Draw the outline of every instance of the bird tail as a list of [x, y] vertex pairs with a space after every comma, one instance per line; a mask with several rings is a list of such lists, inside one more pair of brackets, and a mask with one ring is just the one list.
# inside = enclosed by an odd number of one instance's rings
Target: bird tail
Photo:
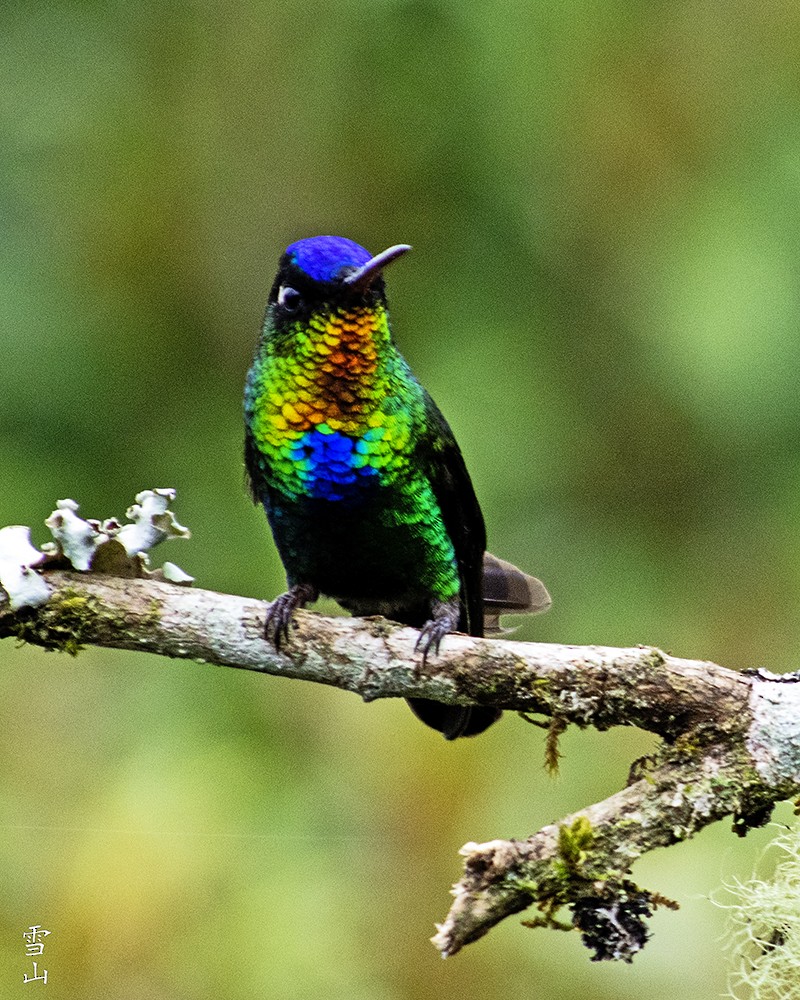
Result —
[[[548, 590], [541, 581], [486, 551], [483, 561], [483, 587], [484, 635], [497, 635], [508, 631], [499, 625], [500, 616], [506, 614], [534, 614], [548, 610], [552, 602]], [[502, 711], [493, 707], [448, 705], [425, 699], [407, 699], [410, 708], [423, 723], [442, 733], [447, 740], [478, 735], [500, 718]]]
[[522, 571], [512, 564], [485, 551], [483, 562], [483, 589], [484, 635], [497, 635], [507, 631], [500, 626], [499, 619], [502, 614], [531, 614], [542, 613], [550, 608], [552, 599], [545, 585], [538, 579]]
[[502, 712], [498, 709], [487, 707], [448, 705], [431, 700], [414, 698], [406, 701], [414, 714], [426, 725], [442, 733], [445, 739], [452, 740], [458, 738], [478, 735], [499, 719]]
[[[483, 557], [483, 627], [485, 635], [497, 635], [508, 630], [500, 627], [500, 615], [537, 614], [548, 609], [552, 602], [546, 586], [539, 580], [486, 551]], [[478, 705], [447, 705], [424, 698], [407, 698], [409, 708], [425, 725], [438, 730], [446, 740], [454, 740], [461, 736], [477, 736], [499, 719], [502, 713], [499, 708], [491, 708]]]

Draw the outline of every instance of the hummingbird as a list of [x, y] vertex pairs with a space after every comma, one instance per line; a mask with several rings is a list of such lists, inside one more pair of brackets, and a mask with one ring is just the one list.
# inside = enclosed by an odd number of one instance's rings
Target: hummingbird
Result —
[[[260, 340], [244, 386], [245, 466], [254, 503], [263, 505], [287, 577], [288, 589], [268, 607], [263, 635], [279, 649], [287, 642], [293, 613], [326, 594], [355, 616], [381, 615], [420, 630], [416, 648], [425, 663], [448, 633], [459, 631], [476, 637], [499, 630], [499, 614], [543, 611], [550, 606], [550, 596], [542, 582], [487, 552], [484, 520], [462, 454], [447, 421], [399, 351], [391, 333], [383, 270], [412, 248], [400, 243], [374, 256], [356, 243], [343, 237], [319, 236], [295, 241], [283, 253], [269, 297]], [[416, 716], [449, 739], [479, 734], [499, 718], [501, 711], [489, 706], [453, 706], [418, 698], [407, 699]]]

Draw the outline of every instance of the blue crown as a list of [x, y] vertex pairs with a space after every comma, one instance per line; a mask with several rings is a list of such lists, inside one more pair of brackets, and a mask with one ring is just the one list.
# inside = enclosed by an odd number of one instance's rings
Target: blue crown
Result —
[[314, 281], [331, 282], [339, 278], [344, 268], [357, 269], [369, 261], [372, 257], [363, 247], [346, 238], [331, 236], [319, 236], [296, 241], [288, 247], [286, 252], [292, 262]]

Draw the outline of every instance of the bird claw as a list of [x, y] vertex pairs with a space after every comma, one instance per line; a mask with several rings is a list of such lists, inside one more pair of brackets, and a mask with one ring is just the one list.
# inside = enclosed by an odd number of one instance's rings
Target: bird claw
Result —
[[441, 642], [445, 635], [456, 630], [458, 622], [458, 604], [440, 602], [436, 604], [433, 609], [434, 617], [425, 623], [420, 632], [415, 647], [415, 652], [422, 650], [422, 658], [418, 670], [426, 668], [429, 654], [438, 655]]
[[276, 651], [280, 651], [282, 644], [289, 641], [289, 626], [296, 606], [289, 592], [281, 595], [272, 602], [267, 611], [263, 632], [265, 640], [273, 642]]
[[415, 652], [422, 650], [422, 657], [421, 664], [423, 668], [426, 666], [429, 653], [437, 656], [442, 638], [451, 630], [447, 627], [447, 623], [440, 620], [433, 619], [427, 622], [420, 631], [415, 647]]
[[295, 611], [311, 601], [316, 600], [318, 594], [314, 588], [306, 584], [298, 584], [275, 599], [268, 608], [265, 620], [263, 633], [266, 640], [272, 642], [277, 652], [281, 651], [282, 646], [288, 643], [290, 639], [290, 625]]

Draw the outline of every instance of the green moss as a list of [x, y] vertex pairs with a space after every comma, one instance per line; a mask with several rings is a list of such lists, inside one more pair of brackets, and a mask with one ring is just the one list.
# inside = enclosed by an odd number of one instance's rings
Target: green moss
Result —
[[[16, 630], [16, 640], [37, 645], [46, 649], [64, 652], [75, 657], [88, 643], [113, 637], [119, 639], [131, 632], [131, 625], [123, 613], [111, 609], [93, 596], [75, 588], [67, 587], [56, 591], [47, 604], [19, 615]], [[161, 617], [161, 608], [158, 600], [154, 597], [150, 602], [148, 613], [137, 624], [137, 629], [143, 625], [149, 628], [157, 625]]]
[[143, 619], [143, 624], [148, 627], [152, 627], [160, 623], [161, 619], [161, 603], [157, 598], [153, 597], [150, 601], [148, 615]]
[[559, 749], [559, 738], [566, 731], [568, 724], [566, 720], [559, 716], [553, 715], [547, 731], [547, 735], [545, 743], [545, 768], [551, 776], [558, 773], [559, 765], [559, 761], [562, 755]]
[[598, 866], [590, 863], [591, 849], [596, 837], [588, 817], [578, 816], [571, 825], [561, 825], [558, 830], [557, 854], [550, 863], [549, 873], [538, 883], [515, 880], [515, 887], [523, 889], [538, 899], [540, 904], [561, 906], [586, 892], [586, 883], [610, 877], [611, 873], [603, 873]]
[[570, 826], [560, 825], [558, 836], [558, 857], [553, 863], [555, 870], [561, 873], [561, 878], [572, 879], [583, 876], [582, 870], [587, 860], [589, 851], [594, 841], [594, 834], [590, 821], [584, 816], [578, 816]]
[[370, 635], [376, 638], [387, 638], [391, 636], [397, 628], [394, 623], [382, 616], [375, 616], [365, 617], [362, 621], [368, 630]]
[[71, 587], [56, 592], [47, 604], [36, 610], [20, 616], [16, 631], [18, 641], [40, 645], [47, 649], [62, 651], [74, 656], [82, 649], [84, 644], [95, 632], [94, 624], [97, 613], [93, 599]]
[[640, 661], [643, 667], [657, 670], [663, 667], [665, 662], [665, 658], [662, 651], [654, 647], [652, 647], [647, 655], [642, 656]]
[[634, 760], [630, 767], [626, 785], [629, 786], [640, 780], [644, 780], [651, 785], [655, 785], [655, 781], [652, 775], [658, 764], [658, 759], [656, 754], [641, 757]]
[[[569, 825], [561, 825], [558, 830], [557, 855], [551, 862], [548, 874], [537, 884], [525, 886], [534, 898], [540, 915], [522, 922], [525, 927], [566, 931], [578, 929], [585, 945], [595, 952], [595, 959], [623, 959], [627, 961], [643, 947], [649, 936], [645, 921], [659, 905], [677, 909], [677, 903], [638, 887], [620, 870], [605, 870], [600, 863], [600, 847], [590, 821], [586, 816], [579, 816]], [[568, 907], [573, 917], [569, 922], [558, 917], [562, 907]]]
[[542, 915], [541, 916], [521, 921], [521, 925], [531, 929], [540, 928], [544, 928], [563, 931], [571, 931], [575, 929], [573, 924], [558, 919], [557, 914], [563, 904], [553, 898], [540, 902], [537, 907]]

